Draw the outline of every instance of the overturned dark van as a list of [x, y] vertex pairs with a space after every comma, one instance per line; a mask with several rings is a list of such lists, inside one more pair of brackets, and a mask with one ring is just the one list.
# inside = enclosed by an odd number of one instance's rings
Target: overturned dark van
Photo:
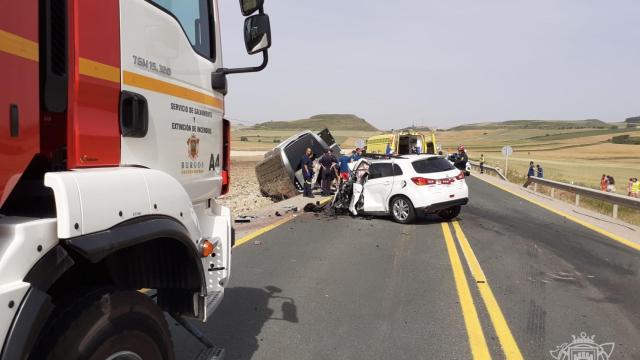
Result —
[[255, 166], [256, 173], [262, 195], [280, 199], [289, 198], [297, 195], [302, 189], [302, 185], [304, 181], [300, 167], [300, 162], [306, 148], [311, 148], [314, 154], [314, 160], [322, 155], [325, 149], [329, 149], [334, 155], [339, 156], [341, 149], [328, 129], [325, 129], [316, 134], [309, 130], [304, 131], [293, 136], [284, 141], [272, 150], [265, 154], [265, 158]]

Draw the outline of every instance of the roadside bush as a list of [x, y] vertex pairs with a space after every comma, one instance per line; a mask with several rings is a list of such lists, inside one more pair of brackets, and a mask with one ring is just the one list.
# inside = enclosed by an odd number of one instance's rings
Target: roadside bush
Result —
[[613, 143], [618, 144], [622, 144], [639, 145], [640, 143], [640, 137], [631, 137], [631, 136], [627, 134], [628, 135], [621, 135], [612, 137], [610, 141]]
[[242, 136], [240, 139], [240, 141], [245, 142], [249, 141], [248, 140], [248, 139], [246, 136]]

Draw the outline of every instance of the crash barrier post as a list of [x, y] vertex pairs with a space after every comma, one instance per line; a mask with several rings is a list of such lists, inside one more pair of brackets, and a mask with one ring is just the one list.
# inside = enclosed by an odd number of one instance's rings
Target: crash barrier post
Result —
[[640, 210], [640, 199], [614, 193], [610, 193], [581, 186], [574, 185], [537, 177], [529, 177], [526, 181], [524, 185], [525, 188], [532, 184], [539, 184], [551, 188], [552, 198], [554, 189], [576, 194], [576, 205], [579, 205], [581, 197], [587, 197], [603, 201], [613, 205], [613, 217], [618, 218], [618, 207], [621, 206], [637, 210]]
[[[498, 169], [496, 168], [485, 164], [483, 167], [485, 172], [489, 172], [494, 174], [501, 178], [503, 180], [508, 181], [504, 174]], [[480, 171], [480, 163], [475, 161], [468, 161], [475, 170]]]

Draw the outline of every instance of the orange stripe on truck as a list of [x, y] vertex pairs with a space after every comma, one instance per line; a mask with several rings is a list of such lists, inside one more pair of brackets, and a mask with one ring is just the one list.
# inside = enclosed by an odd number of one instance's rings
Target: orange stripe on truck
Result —
[[197, 102], [211, 106], [223, 110], [223, 100], [217, 98], [207, 94], [161, 80], [128, 71], [123, 71], [123, 82], [124, 84], [148, 90]]
[[79, 60], [79, 72], [80, 74], [120, 84], [120, 68], [98, 62], [84, 58], [80, 57]]
[[39, 60], [39, 52], [38, 43], [20, 36], [1, 30], [0, 31], [0, 51], [30, 60], [38, 62]]

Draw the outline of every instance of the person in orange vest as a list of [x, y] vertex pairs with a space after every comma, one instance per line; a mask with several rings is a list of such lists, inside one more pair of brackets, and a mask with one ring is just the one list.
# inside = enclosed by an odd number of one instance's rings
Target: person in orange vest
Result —
[[604, 174], [603, 173], [600, 184], [601, 191], [605, 192], [607, 191], [608, 181], [607, 176]]

